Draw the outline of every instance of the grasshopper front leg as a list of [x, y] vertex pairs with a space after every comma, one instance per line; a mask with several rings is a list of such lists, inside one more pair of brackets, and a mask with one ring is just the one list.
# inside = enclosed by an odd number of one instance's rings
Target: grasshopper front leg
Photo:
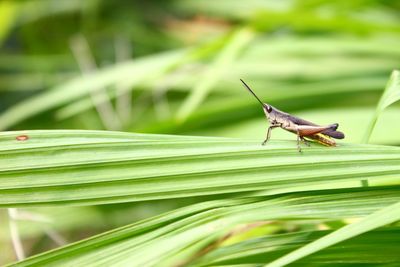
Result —
[[262, 143], [263, 147], [264, 146], [270, 138], [272, 129], [279, 127], [280, 127], [280, 124], [273, 124], [269, 126], [267, 132], [265, 140]]

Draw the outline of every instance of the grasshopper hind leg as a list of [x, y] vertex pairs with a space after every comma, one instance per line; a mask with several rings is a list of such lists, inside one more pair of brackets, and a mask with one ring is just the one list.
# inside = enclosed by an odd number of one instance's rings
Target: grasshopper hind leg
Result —
[[302, 138], [298, 133], [297, 135], [297, 146], [298, 152], [302, 152], [300, 142], [302, 139]]
[[297, 147], [299, 152], [303, 151], [301, 149], [301, 142], [302, 142], [308, 147], [310, 147], [310, 144], [308, 140], [307, 140], [302, 136], [298, 134], [297, 135]]
[[306, 146], [310, 147], [310, 144], [308, 140], [306, 140], [302, 135], [300, 138], [302, 142], [303, 140], [303, 142]]

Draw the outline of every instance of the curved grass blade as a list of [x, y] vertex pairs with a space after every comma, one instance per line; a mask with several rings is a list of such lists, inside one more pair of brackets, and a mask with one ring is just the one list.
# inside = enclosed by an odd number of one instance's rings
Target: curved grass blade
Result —
[[389, 80], [378, 104], [375, 112], [373, 116], [367, 129], [363, 139], [363, 143], [368, 143], [376, 123], [381, 113], [388, 107], [399, 100], [400, 100], [400, 71], [394, 69]]
[[343, 241], [371, 230], [400, 220], [400, 202], [397, 202], [373, 213], [367, 216], [360, 221], [343, 227], [338, 230], [323, 237], [292, 252], [266, 265], [269, 267], [277, 267], [284, 266], [311, 254]]
[[223, 49], [216, 57], [210, 68], [208, 68], [204, 76], [193, 89], [180, 108], [177, 113], [177, 119], [183, 123], [191, 113], [198, 108], [201, 103], [205, 98], [211, 89], [218, 81], [225, 70], [227, 70], [237, 57], [242, 50], [253, 38], [255, 34], [248, 28], [243, 28], [236, 31]]
[[[209, 253], [190, 266], [240, 266], [240, 264], [249, 264], [249, 266], [259, 266], [266, 262], [271, 262], [275, 259], [292, 251], [316, 240], [332, 232], [332, 230], [309, 230], [290, 233], [281, 233], [268, 235], [245, 240], [231, 245], [222, 246]], [[308, 266], [322, 264], [328, 265], [337, 263], [339, 260], [341, 264], [354, 265], [369, 265], [396, 264], [400, 261], [400, 256], [397, 251], [397, 247], [400, 236], [400, 229], [397, 227], [391, 227], [368, 232], [361, 235], [320, 251], [312, 255], [301, 259], [296, 262], [297, 265]], [[379, 243], [379, 250], [375, 249]]]

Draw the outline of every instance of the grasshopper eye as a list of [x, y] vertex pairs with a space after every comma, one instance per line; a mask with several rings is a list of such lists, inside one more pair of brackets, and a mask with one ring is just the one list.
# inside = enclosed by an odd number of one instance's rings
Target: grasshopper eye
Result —
[[272, 107], [269, 105], [264, 103], [263, 105], [265, 110], [269, 113], [272, 111]]

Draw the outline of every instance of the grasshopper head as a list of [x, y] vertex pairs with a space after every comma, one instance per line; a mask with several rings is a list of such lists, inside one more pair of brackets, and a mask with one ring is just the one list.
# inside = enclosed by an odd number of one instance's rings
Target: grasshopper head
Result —
[[271, 113], [273, 110], [272, 106], [268, 105], [270, 104], [263, 103], [263, 105], [262, 105], [264, 113], [268, 120], [270, 120], [272, 114]]

